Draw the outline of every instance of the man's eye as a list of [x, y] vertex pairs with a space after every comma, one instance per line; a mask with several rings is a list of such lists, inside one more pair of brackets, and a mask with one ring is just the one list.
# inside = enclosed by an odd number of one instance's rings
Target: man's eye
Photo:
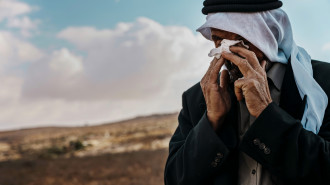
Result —
[[249, 45], [251, 43], [242, 37], [240, 37], [237, 39], [235, 40], [243, 40], [244, 44]]
[[213, 35], [212, 38], [213, 41], [223, 40], [223, 38]]

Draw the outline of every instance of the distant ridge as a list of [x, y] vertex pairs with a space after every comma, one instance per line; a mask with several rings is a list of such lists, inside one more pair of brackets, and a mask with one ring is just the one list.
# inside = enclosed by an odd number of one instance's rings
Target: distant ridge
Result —
[[128, 118], [116, 121], [104, 123], [93, 124], [91, 125], [89, 124], [77, 126], [49, 126], [31, 127], [21, 128], [5, 130], [1, 131], [0, 129], [0, 135], [2, 134], [20, 131], [36, 130], [49, 129], [70, 129], [86, 127], [95, 127], [102, 126], [110, 124], [118, 124], [142, 119], [151, 118], [151, 117], [158, 118], [170, 116], [177, 115], [180, 113], [178, 112], [171, 112], [169, 113], [157, 113], [145, 115], [139, 115], [132, 118]]
[[[71, 127], [43, 127], [29, 128], [0, 132], [0, 161], [19, 159], [32, 158], [48, 155], [55, 157], [86, 156], [92, 156], [110, 153], [123, 153], [135, 151], [164, 149], [168, 147], [169, 140], [178, 124], [177, 118], [178, 112], [174, 113], [156, 114], [138, 116], [133, 118], [120, 121], [96, 125]], [[72, 146], [79, 146], [79, 150], [73, 150]]]

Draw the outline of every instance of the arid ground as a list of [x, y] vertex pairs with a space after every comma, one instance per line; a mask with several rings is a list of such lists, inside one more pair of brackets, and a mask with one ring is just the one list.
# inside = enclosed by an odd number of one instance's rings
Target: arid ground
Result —
[[139, 117], [124, 121], [96, 126], [74, 127], [54, 127], [27, 129], [12, 131], [0, 132], [0, 185], [115, 185], [159, 185], [164, 184], [163, 176], [165, 163], [168, 153], [168, 142], [178, 123], [177, 118], [178, 112], [173, 114], [155, 115], [143, 117]]

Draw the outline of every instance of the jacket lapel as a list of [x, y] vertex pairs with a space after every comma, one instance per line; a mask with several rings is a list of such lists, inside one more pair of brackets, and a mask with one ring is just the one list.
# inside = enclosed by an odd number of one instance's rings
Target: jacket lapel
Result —
[[291, 57], [286, 67], [286, 71], [284, 76], [282, 85], [280, 101], [280, 105], [278, 105], [282, 108], [292, 116], [296, 119], [302, 120], [301, 119], [303, 115], [307, 98], [306, 94], [303, 99], [303, 101], [301, 98], [295, 81], [293, 72], [291, 64]]
[[234, 83], [231, 83], [228, 88], [231, 99], [231, 108], [229, 112], [227, 113], [224, 124], [220, 130], [219, 134], [224, 142], [226, 143], [228, 148], [233, 149], [237, 147], [239, 142], [238, 129], [238, 106], [237, 99], [234, 92]]

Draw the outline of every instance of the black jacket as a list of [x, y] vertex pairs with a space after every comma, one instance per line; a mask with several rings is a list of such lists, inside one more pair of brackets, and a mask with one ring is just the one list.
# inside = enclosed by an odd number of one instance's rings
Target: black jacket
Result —
[[[233, 103], [231, 108], [219, 133], [215, 132], [207, 118], [205, 100], [199, 82], [187, 90], [182, 95], [182, 108], [179, 114], [178, 119], [179, 124], [169, 143], [169, 155], [166, 164], [164, 178], [166, 185], [202, 185], [206, 184], [227, 185], [233, 185], [237, 184], [238, 170], [238, 151], [242, 151], [260, 163], [263, 167], [268, 169], [272, 175], [286, 184], [297, 184], [302, 185], [306, 184], [317, 185], [319, 184], [330, 185], [330, 111], [329, 104], [326, 110], [323, 123], [318, 135], [304, 129], [300, 122], [303, 114], [306, 101], [306, 97], [301, 100], [294, 78], [290, 61], [287, 66], [281, 92], [280, 104], [279, 106], [274, 103], [269, 104], [256, 120], [246, 133], [241, 143], [239, 143], [237, 130], [237, 104]], [[324, 62], [312, 61], [314, 77], [330, 99], [330, 64]], [[233, 83], [229, 89], [231, 96], [233, 102], [237, 101], [233, 92]]]

